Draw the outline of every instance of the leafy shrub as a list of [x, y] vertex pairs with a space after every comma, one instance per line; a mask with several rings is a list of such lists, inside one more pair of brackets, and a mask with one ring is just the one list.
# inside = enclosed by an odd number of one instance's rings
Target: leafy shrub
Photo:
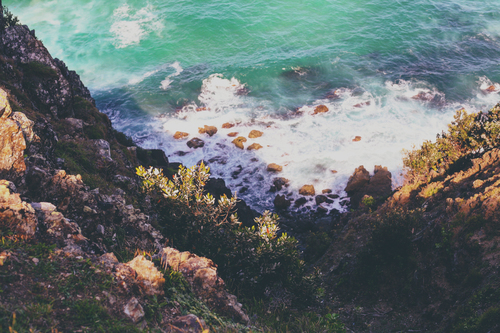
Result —
[[180, 167], [177, 174], [170, 179], [164, 176], [161, 170], [153, 168], [146, 169], [142, 167], [137, 168], [137, 173], [143, 180], [144, 189], [157, 196], [156, 201], [162, 215], [160, 223], [164, 234], [178, 250], [188, 250], [211, 259], [219, 265], [219, 270], [224, 277], [232, 280], [236, 287], [244, 293], [262, 295], [267, 287], [278, 284], [291, 289], [313, 296], [311, 280], [304, 277], [305, 266], [299, 257], [296, 240], [285, 233], [280, 234], [276, 215], [266, 211], [261, 217], [255, 219], [256, 225], [250, 228], [242, 226], [233, 210], [236, 204], [236, 197], [229, 198], [224, 195], [216, 203], [212, 194], [204, 194], [204, 187], [209, 178], [209, 168], [202, 164], [190, 168]]
[[18, 17], [13, 15], [6, 6], [3, 6], [3, 29], [5, 29], [7, 27], [18, 25], [22, 24], [21, 23], [18, 18]]
[[480, 152], [500, 146], [500, 104], [498, 104], [486, 113], [480, 112], [476, 114], [469, 114], [463, 109], [457, 111], [454, 117], [454, 121], [448, 126], [448, 132], [437, 136], [436, 142], [425, 141], [420, 148], [409, 151], [404, 151], [403, 163], [410, 176], [415, 176], [424, 175], [431, 170], [437, 171], [442, 168], [448, 169], [452, 163], [456, 162], [461, 158], [466, 158]]

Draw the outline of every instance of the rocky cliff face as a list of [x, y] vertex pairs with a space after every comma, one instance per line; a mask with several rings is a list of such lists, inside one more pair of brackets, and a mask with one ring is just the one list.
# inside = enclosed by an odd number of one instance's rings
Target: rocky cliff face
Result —
[[[169, 162], [164, 153], [158, 150], [148, 151], [134, 146], [130, 139], [113, 129], [107, 116], [98, 111], [88, 90], [74, 71], [70, 71], [62, 61], [52, 58], [44, 46], [26, 26], [11, 26], [0, 33], [0, 230], [3, 240], [0, 250], [0, 330], [17, 329], [11, 319], [12, 313], [29, 304], [36, 304], [30, 285], [38, 285], [38, 294], [48, 299], [59, 299], [51, 308], [52, 312], [45, 319], [30, 326], [47, 329], [56, 327], [68, 331], [78, 330], [78, 321], [63, 313], [87, 311], [80, 306], [94, 304], [104, 317], [113, 315], [137, 326], [121, 327], [122, 331], [155, 327], [165, 332], [178, 331], [177, 325], [199, 332], [207, 326], [195, 316], [185, 318], [180, 314], [188, 308], [174, 301], [161, 309], [163, 319], [145, 320], [153, 300], [165, 299], [165, 291], [174, 297], [176, 292], [170, 291], [183, 277], [164, 276], [144, 254], [163, 249], [166, 239], [154, 226], [156, 213], [147, 196], [139, 194], [139, 183], [135, 175], [135, 167], [141, 164], [170, 168]], [[249, 320], [234, 296], [228, 294], [215, 268], [211, 266], [211, 278], [218, 282], [217, 286], [206, 282], [197, 294], [207, 300], [214, 311], [245, 323]], [[96, 280], [111, 279], [107, 286], [88, 285], [89, 293], [82, 289], [79, 295], [72, 295], [74, 288], [69, 286], [71, 279], [80, 279], [84, 275]], [[83, 260], [89, 264], [83, 272], [65, 273], [69, 266]], [[128, 263], [120, 263], [112, 253], [123, 253], [122, 261], [139, 249], [143, 253]], [[100, 329], [96, 321], [83, 318], [81, 324]], [[190, 304], [200, 303], [213, 318], [218, 317], [194, 296]], [[61, 267], [47, 271], [37, 277], [37, 267]], [[33, 247], [42, 249], [36, 255], [30, 252]], [[103, 270], [108, 278], [100, 275]], [[70, 297], [66, 302], [58, 301]]]

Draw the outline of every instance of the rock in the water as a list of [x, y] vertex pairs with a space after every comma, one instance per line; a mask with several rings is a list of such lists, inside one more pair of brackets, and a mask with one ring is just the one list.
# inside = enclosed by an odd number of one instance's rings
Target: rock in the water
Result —
[[355, 138], [351, 140], [354, 142], [357, 142], [361, 141], [361, 136], [355, 136]]
[[267, 167], [267, 171], [272, 172], [281, 172], [283, 168], [279, 165], [275, 163], [270, 163]]
[[257, 130], [253, 130], [249, 133], [248, 137], [251, 138], [257, 138], [262, 136], [263, 134], [263, 132]]
[[238, 134], [238, 132], [231, 132], [227, 134], [229, 137], [236, 137]]
[[263, 146], [257, 143], [255, 143], [251, 144], [251, 145], [247, 147], [247, 150], [258, 150], [262, 148], [263, 148]]
[[332, 190], [330, 189], [323, 189], [322, 192], [322, 194], [328, 194], [332, 193]]
[[218, 129], [214, 126], [203, 125], [205, 126], [203, 128], [199, 128], [199, 133], [201, 134], [205, 134], [205, 133], [209, 135], [210, 137], [216, 134], [218, 130], [216, 130]]
[[494, 92], [496, 91], [496, 87], [494, 85], [490, 85], [486, 90], [488, 92]]
[[200, 148], [204, 147], [205, 144], [203, 140], [200, 139], [195, 137], [187, 142], [187, 146], [190, 148]]
[[238, 137], [231, 142], [237, 147], [241, 149], [244, 149], [244, 144], [242, 144], [248, 140], [244, 137], [240, 136]]
[[333, 200], [329, 199], [327, 196], [321, 195], [317, 195], [315, 198], [316, 204], [319, 205], [323, 203], [333, 203]]
[[142, 306], [141, 305], [138, 300], [134, 297], [132, 297], [126, 305], [125, 304], [124, 311], [125, 315], [133, 322], [136, 323], [138, 322], [144, 317], [145, 313]]
[[274, 201], [274, 205], [276, 209], [280, 210], [287, 209], [291, 204], [291, 200], [286, 199], [285, 196], [286, 195], [279, 195], [279, 194], [275, 197]]
[[323, 105], [319, 105], [315, 108], [314, 113], [315, 114], [328, 112], [329, 110], [327, 106]]
[[223, 124], [222, 123], [222, 128], [231, 128], [235, 126], [236, 125], [228, 122]]
[[273, 179], [273, 184], [270, 189], [271, 193], [272, 192], [280, 191], [283, 187], [288, 187], [289, 183], [289, 180], [283, 177], [278, 177]]
[[303, 205], [307, 202], [307, 199], [304, 197], [302, 197], [295, 200], [294, 205], [295, 207], [299, 207]]
[[370, 177], [369, 172], [363, 167], [365, 166], [361, 166], [357, 168], [356, 168], [353, 174], [349, 179], [346, 187], [345, 190], [348, 194], [353, 193], [360, 190], [362, 188], [369, 183], [370, 179]]
[[177, 131], [174, 135], [174, 139], [180, 139], [188, 137], [189, 135], [188, 133], [184, 132]]
[[315, 190], [313, 185], [303, 185], [299, 190], [299, 194], [304, 195], [310, 196], [314, 196], [315, 194]]

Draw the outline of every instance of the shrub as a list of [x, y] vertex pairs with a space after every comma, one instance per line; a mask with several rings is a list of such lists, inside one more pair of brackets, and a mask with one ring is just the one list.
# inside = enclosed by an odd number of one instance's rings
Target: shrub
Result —
[[499, 146], [500, 142], [500, 104], [498, 104], [486, 113], [480, 112], [476, 114], [469, 114], [463, 109], [457, 111], [454, 117], [454, 121], [448, 126], [448, 132], [437, 136], [436, 142], [425, 141], [420, 148], [408, 151], [403, 151], [404, 154], [403, 163], [410, 176], [417, 176], [424, 175], [431, 170], [437, 170], [441, 168], [448, 169], [452, 163], [456, 162], [461, 158], [468, 158], [473, 155]]
[[177, 174], [170, 179], [164, 176], [161, 169], [138, 167], [137, 173], [143, 180], [144, 189], [157, 196], [156, 201], [162, 215], [160, 223], [164, 235], [180, 250], [189, 250], [214, 260], [225, 279], [229, 278], [242, 293], [262, 295], [267, 287], [278, 284], [299, 292], [306, 290], [310, 298], [313, 294], [314, 285], [304, 276], [305, 266], [300, 258], [296, 240], [285, 233], [280, 234], [277, 215], [266, 211], [261, 217], [255, 219], [256, 225], [252, 227], [243, 227], [233, 211], [236, 204], [236, 197], [229, 198], [224, 195], [216, 203], [212, 194], [204, 194], [204, 186], [209, 178], [209, 168], [201, 163], [190, 168], [180, 167]]
[[20, 25], [21, 23], [18, 18], [18, 17], [13, 15], [6, 6], [3, 6], [3, 29], [10, 26]]

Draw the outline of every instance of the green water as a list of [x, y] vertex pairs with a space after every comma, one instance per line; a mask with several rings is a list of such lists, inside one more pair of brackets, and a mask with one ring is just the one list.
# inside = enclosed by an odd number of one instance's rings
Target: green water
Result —
[[[64, 60], [70, 69], [76, 70], [93, 93], [99, 107], [110, 116], [115, 126], [132, 136], [145, 147], [162, 147], [171, 158], [191, 165], [201, 159], [212, 160], [212, 173], [225, 179], [233, 190], [251, 189], [241, 194], [258, 207], [271, 207], [273, 196], [266, 191], [272, 179], [261, 166], [272, 161], [287, 164], [283, 174], [293, 180], [289, 196], [296, 197], [296, 189], [306, 182], [340, 192], [353, 168], [361, 164], [370, 167], [376, 164], [387, 165], [397, 176], [401, 166], [401, 149], [434, 137], [451, 120], [454, 109], [465, 107], [472, 111], [491, 107], [499, 100], [498, 92], [486, 93], [485, 88], [500, 82], [500, 6], [499, 0], [405, 1], [384, 0], [300, 1], [225, 0], [213, 1], [73, 1], [4, 0], [4, 4], [32, 28], [54, 56]], [[251, 128], [270, 129], [262, 139], [266, 148], [252, 153], [234, 150], [222, 131], [201, 150], [189, 150], [184, 143], [172, 139], [172, 132], [182, 128], [195, 137], [198, 126], [208, 123], [219, 126], [226, 121], [239, 122], [241, 132]], [[326, 104], [331, 111], [322, 118], [312, 117], [312, 109], [319, 104]], [[353, 146], [351, 138], [359, 134], [364, 138], [361, 144]], [[244, 177], [231, 176], [237, 166], [242, 166]], [[208, 112], [195, 112], [198, 107], [208, 108]], [[214, 74], [221, 74], [220, 79], [208, 79]], [[340, 98], [331, 98], [336, 89]], [[241, 91], [231, 90], [233, 86], [240, 86]], [[413, 98], [420, 93], [425, 99]], [[331, 169], [340, 171], [333, 176]]]

